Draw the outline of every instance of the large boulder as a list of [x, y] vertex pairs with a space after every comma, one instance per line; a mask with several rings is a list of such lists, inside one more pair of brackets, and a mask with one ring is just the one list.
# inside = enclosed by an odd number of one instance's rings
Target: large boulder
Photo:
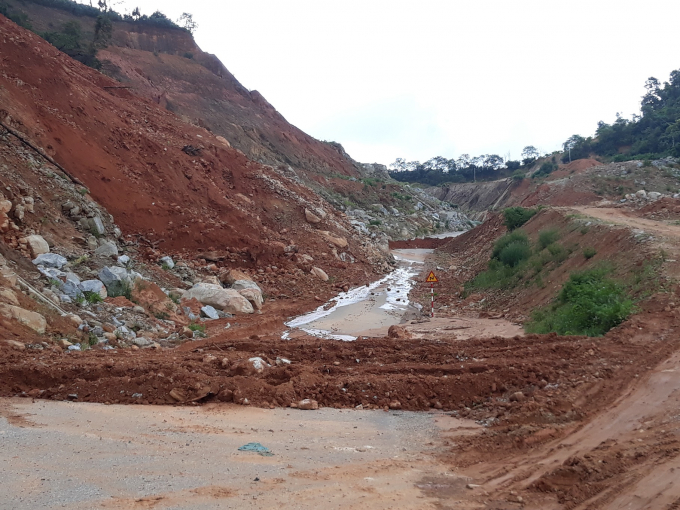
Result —
[[32, 257], [34, 258], [40, 255], [49, 253], [50, 249], [48, 243], [42, 236], [38, 235], [30, 235], [23, 239], [26, 241], [26, 242]]
[[183, 300], [195, 299], [204, 305], [209, 305], [229, 313], [254, 313], [253, 307], [248, 300], [233, 289], [225, 289], [219, 285], [207, 283], [197, 283], [183, 295]]
[[261, 292], [259, 288], [245, 288], [238, 290], [239, 294], [248, 300], [255, 309], [260, 310], [263, 304], [263, 297]]
[[161, 264], [167, 266], [167, 268], [171, 270], [175, 267], [175, 264], [171, 256], [165, 256], [161, 258], [160, 257], [159, 261]]
[[105, 286], [102, 281], [98, 280], [87, 280], [80, 283], [79, 287], [82, 292], [89, 292], [98, 294], [104, 300], [108, 295], [107, 290]]
[[317, 267], [312, 267], [311, 271], [311, 275], [312, 274], [318, 278], [323, 281], [328, 281], [329, 278], [327, 274], [321, 269]]
[[343, 249], [348, 246], [348, 241], [343, 237], [337, 237], [327, 231], [321, 231], [320, 233], [324, 238], [324, 239], [332, 244], [338, 248]]
[[233, 285], [236, 281], [245, 280], [252, 280], [249, 275], [239, 270], [235, 269], [232, 269], [220, 275], [220, 280], [224, 283], [229, 285]]
[[233, 283], [231, 287], [235, 290], [239, 291], [245, 289], [253, 289], [261, 292], [261, 290], [255, 282], [251, 280], [238, 280]]
[[317, 224], [321, 222], [322, 220], [321, 218], [312, 212], [308, 209], [305, 209], [305, 217], [308, 222], [312, 224]]
[[0, 304], [0, 315], [15, 320], [40, 334], [45, 333], [47, 323], [45, 319], [41, 314], [27, 310], [17, 306]]
[[118, 256], [118, 249], [117, 245], [113, 242], [106, 240], [102, 240], [99, 247], [95, 250], [94, 254], [97, 256], [105, 257]]
[[105, 285], [107, 292], [109, 296], [120, 296], [125, 294], [131, 290], [134, 282], [138, 275], [122, 267], [114, 266], [109, 266], [102, 268], [98, 275], [99, 280]]
[[60, 269], [67, 263], [67, 259], [60, 255], [53, 253], [46, 253], [39, 255], [32, 261], [34, 265], [39, 266], [44, 266], [44, 267]]

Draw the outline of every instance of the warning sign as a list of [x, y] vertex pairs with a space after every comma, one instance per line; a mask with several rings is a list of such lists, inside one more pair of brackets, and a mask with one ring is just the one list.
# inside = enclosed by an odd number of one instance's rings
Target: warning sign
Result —
[[434, 272], [431, 271], [426, 279], [426, 282], [429, 283], [434, 283], [438, 282], [438, 280], [434, 273]]

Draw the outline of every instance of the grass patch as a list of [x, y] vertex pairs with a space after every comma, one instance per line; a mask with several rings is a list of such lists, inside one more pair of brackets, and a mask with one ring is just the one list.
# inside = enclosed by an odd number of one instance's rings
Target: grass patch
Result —
[[192, 323], [187, 327], [192, 331], [198, 331], [204, 334], [206, 330], [206, 326], [204, 324]]
[[87, 291], [83, 293], [84, 297], [84, 300], [91, 304], [93, 304], [98, 303], [103, 301], [103, 299], [100, 294], [96, 292]]
[[545, 286], [539, 275], [548, 264], [553, 263], [557, 266], [567, 259], [572, 250], [567, 249], [555, 241], [560, 237], [557, 229], [549, 229], [539, 233], [539, 240], [533, 251], [526, 233], [521, 230], [516, 230], [509, 233], [497, 240], [493, 248], [490, 261], [487, 270], [480, 273], [472, 280], [465, 284], [464, 296], [468, 295], [475, 290], [488, 289], [509, 289], [515, 287], [522, 280], [526, 278], [525, 285], [530, 285], [533, 278], [540, 289]]
[[539, 232], [538, 243], [539, 251], [544, 249], [559, 240], [559, 233], [557, 229], [551, 228], [553, 229], [546, 229]]
[[625, 320], [634, 310], [633, 302], [627, 295], [623, 286], [608, 277], [610, 270], [604, 266], [571, 275], [553, 304], [535, 311], [532, 320], [525, 325], [525, 330], [529, 333], [544, 333], [555, 332], [561, 335], [576, 335], [601, 336]]
[[592, 247], [587, 247], [583, 249], [583, 254], [586, 259], [590, 259], [596, 255], [597, 251]]
[[512, 207], [510, 208], [506, 208], [503, 212], [505, 220], [504, 224], [510, 232], [522, 226], [538, 212], [536, 209], [531, 209], [520, 207]]

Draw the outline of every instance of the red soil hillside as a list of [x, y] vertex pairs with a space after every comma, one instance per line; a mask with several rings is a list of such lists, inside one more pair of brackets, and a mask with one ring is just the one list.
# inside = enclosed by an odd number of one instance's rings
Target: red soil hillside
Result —
[[[288, 165], [307, 174], [337, 174], [359, 176], [355, 164], [343, 154], [340, 147], [318, 141], [289, 123], [259, 92], [246, 90], [214, 55], [204, 52], [197, 46], [190, 33], [180, 29], [113, 21], [112, 41], [108, 47], [99, 51], [97, 56], [104, 65], [102, 71], [137, 93], [176, 113], [186, 121], [205, 128], [223, 137], [253, 160], [273, 165]], [[84, 16], [77, 17], [68, 12], [39, 5], [34, 3], [9, 0], [9, 4], [17, 10], [27, 13], [34, 28], [38, 32], [55, 30], [67, 21], [76, 20], [81, 26], [86, 38], [90, 38], [94, 30], [95, 18]]]
[[[306, 187], [296, 184], [269, 168], [253, 162], [202, 128], [184, 123], [174, 114], [152, 102], [117, 87], [119, 83], [71, 59], [37, 36], [0, 16], [0, 120], [41, 147], [88, 188], [93, 198], [105, 207], [126, 234], [138, 234], [156, 248], [170, 252], [238, 249], [245, 254], [243, 262], [254, 263], [283, 256], [284, 245], [296, 244], [303, 250], [316, 253], [332, 252], [329, 237], [320, 232], [328, 231], [336, 238], [347, 238], [349, 247], [338, 247], [337, 253], [346, 251], [361, 263], [380, 257], [364, 239], [360, 241], [342, 215], [331, 212], [314, 228], [305, 221], [305, 208], [315, 209], [324, 217], [322, 201]], [[340, 261], [329, 255], [332, 263], [341, 266]]]

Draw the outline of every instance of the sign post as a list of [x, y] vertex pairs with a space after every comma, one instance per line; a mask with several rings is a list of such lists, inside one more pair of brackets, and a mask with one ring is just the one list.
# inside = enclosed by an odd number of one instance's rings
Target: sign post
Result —
[[430, 283], [431, 291], [431, 316], [433, 319], [434, 315], [434, 289], [433, 291], [434, 283], [435, 283], [439, 282], [433, 271], [431, 271], [426, 279], [426, 283]]

